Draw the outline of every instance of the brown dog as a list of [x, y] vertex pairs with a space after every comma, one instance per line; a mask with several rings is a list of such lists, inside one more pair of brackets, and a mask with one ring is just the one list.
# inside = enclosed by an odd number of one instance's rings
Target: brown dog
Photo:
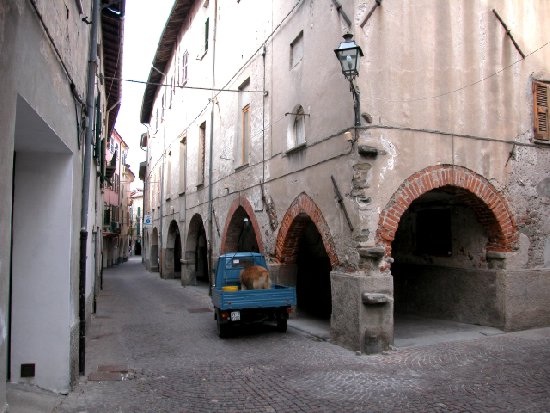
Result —
[[253, 265], [245, 268], [241, 271], [240, 276], [241, 287], [243, 290], [250, 289], [267, 289], [271, 288], [271, 279], [270, 281], [268, 270], [262, 266], [258, 265]]

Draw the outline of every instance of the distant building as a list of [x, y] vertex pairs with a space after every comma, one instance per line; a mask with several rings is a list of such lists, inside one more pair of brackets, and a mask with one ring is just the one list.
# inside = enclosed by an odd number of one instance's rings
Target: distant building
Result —
[[115, 129], [114, 129], [106, 146], [106, 163], [103, 188], [103, 209], [104, 213], [103, 224], [103, 263], [104, 269], [128, 260], [129, 230], [128, 196], [130, 185], [134, 180], [134, 176], [126, 163], [128, 151], [128, 146]]
[[[207, 1], [177, 0], [161, 37], [143, 99], [141, 121], [150, 125], [144, 181], [144, 213], [152, 216], [152, 224], [144, 233], [146, 267], [166, 278], [179, 277], [184, 285], [209, 277], [220, 253], [249, 250], [266, 253], [274, 281], [296, 285], [299, 313], [330, 319], [331, 341], [364, 353], [386, 350], [393, 341], [396, 318], [405, 313], [514, 330], [550, 324], [550, 174], [548, 103], [550, 80], [550, 6], [546, 0], [513, 2], [427, 1]], [[363, 53], [358, 75], [351, 84], [344, 77], [334, 51], [349, 31]]]
[[142, 239], [143, 217], [143, 189], [137, 189], [132, 191], [130, 195], [131, 202], [129, 210], [130, 212], [130, 247], [131, 255], [142, 255]]

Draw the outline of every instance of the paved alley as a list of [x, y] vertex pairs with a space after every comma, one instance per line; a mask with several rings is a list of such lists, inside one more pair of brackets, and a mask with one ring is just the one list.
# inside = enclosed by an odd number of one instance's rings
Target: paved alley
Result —
[[278, 333], [270, 326], [251, 329], [224, 340], [219, 339], [206, 287], [182, 287], [178, 280], [161, 280], [159, 275], [145, 272], [139, 257], [133, 257], [130, 261], [104, 272], [104, 285], [87, 339], [87, 373], [73, 392], [61, 398], [54, 411], [59, 413], [74, 412], [100, 413], [109, 412], [375, 412], [448, 411], [541, 412], [550, 411], [550, 328], [491, 336], [480, 339], [398, 349], [385, 355], [361, 356], [292, 328], [285, 334]]

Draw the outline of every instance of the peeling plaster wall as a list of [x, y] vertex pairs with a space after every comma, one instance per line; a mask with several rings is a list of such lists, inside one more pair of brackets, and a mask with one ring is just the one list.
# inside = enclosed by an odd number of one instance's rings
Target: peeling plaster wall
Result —
[[[313, 201], [327, 225], [326, 235], [334, 240], [338, 270], [361, 276], [374, 276], [375, 281], [359, 284], [393, 295], [388, 262], [365, 256], [363, 249], [376, 247], [380, 216], [400, 186], [419, 171], [443, 165], [455, 165], [482, 179], [485, 186], [499, 193], [499, 212], [510, 209], [508, 237], [515, 242], [513, 251], [505, 252], [505, 266], [512, 270], [543, 266], [550, 261], [547, 209], [548, 147], [533, 143], [531, 73], [548, 72], [550, 46], [522, 60], [491, 9], [497, 9], [527, 54], [547, 41], [550, 29], [543, 23], [550, 15], [550, 5], [543, 0], [528, 2], [465, 0], [449, 2], [385, 0], [365, 22], [374, 0], [341, 1], [341, 11], [333, 3], [308, 0], [298, 3], [286, 0], [259, 5], [210, 1], [207, 7], [198, 1], [188, 28], [181, 32], [175, 54], [190, 50], [189, 85], [211, 86], [212, 82], [212, 54], [197, 55], [207, 15], [212, 29], [216, 20], [215, 85], [236, 91], [250, 79], [247, 89], [253, 92], [245, 99], [236, 92], [177, 91], [172, 100], [172, 109], [162, 112], [162, 96], [167, 89], [160, 89], [153, 111], [153, 137], [150, 141], [150, 165], [156, 221], [161, 203], [165, 214], [163, 243], [170, 220], [178, 218], [187, 232], [190, 217], [199, 214], [208, 233], [208, 175], [203, 186], [197, 184], [199, 126], [205, 121], [207, 148], [205, 166], [209, 163], [208, 143], [213, 114], [213, 207], [215, 212], [211, 242], [214, 260], [219, 251], [235, 200], [244, 199], [251, 205], [267, 255], [275, 255], [282, 219], [303, 192]], [[363, 121], [361, 129], [353, 130], [353, 102], [348, 83], [341, 75], [333, 50], [349, 29], [364, 52], [360, 76], [356, 80], [361, 92], [361, 111], [371, 116], [372, 124]], [[168, 189], [166, 199], [160, 199], [160, 182], [166, 182], [161, 171], [164, 150], [170, 147], [173, 157], [183, 135], [187, 138], [185, 162], [171, 162], [171, 184], [185, 176], [184, 194]], [[241, 104], [246, 100], [251, 104], [251, 139], [248, 162], [238, 160]], [[485, 270], [488, 265], [482, 244], [486, 239], [480, 236], [451, 264]], [[305, 113], [306, 145], [292, 147], [292, 111], [301, 104]], [[499, 281], [503, 289], [492, 288], [489, 306], [498, 304], [498, 315], [487, 316], [501, 325], [506, 314], [501, 302], [511, 284]], [[382, 330], [386, 344], [392, 340], [392, 305], [385, 306], [382, 326], [369, 326], [370, 335]], [[347, 292], [336, 291], [340, 300], [358, 292], [342, 281]], [[292, 46], [301, 40], [302, 57], [294, 62]], [[367, 334], [354, 331], [355, 325], [337, 333], [342, 335]], [[474, 218], [466, 214], [461, 217], [463, 226], [471, 223]], [[293, 269], [278, 267], [277, 273], [289, 275]], [[167, 72], [167, 80], [174, 74], [175, 58]], [[342, 320], [346, 315], [343, 309], [332, 320]], [[183, 175], [174, 165], [186, 165]], [[156, 113], [164, 120], [156, 127]], [[352, 19], [348, 28], [343, 14]], [[521, 233], [509, 235], [517, 226]], [[507, 319], [507, 329], [515, 323]], [[343, 198], [338, 202], [336, 188]], [[266, 95], [258, 93], [265, 86]]]
[[[355, 37], [365, 53], [362, 70], [369, 75], [358, 77], [362, 95], [362, 109], [374, 118], [370, 129], [362, 132], [360, 143], [378, 148], [381, 155], [369, 162], [370, 171], [363, 196], [372, 197], [374, 203], [358, 208], [361, 225], [372, 236], [378, 224], [377, 215], [401, 183], [415, 172], [429, 165], [448, 164], [461, 165], [487, 178], [508, 200], [524, 238], [510, 263], [514, 266], [542, 267], [549, 227], [547, 210], [548, 198], [542, 189], [550, 167], [549, 147], [542, 144], [533, 144], [531, 79], [533, 74], [549, 72], [550, 48], [546, 47], [523, 60], [492, 11], [496, 10], [506, 23], [525, 54], [535, 51], [547, 41], [550, 30], [544, 22], [550, 14], [550, 5], [543, 1], [526, 2], [460, 1], [444, 4], [430, 0], [412, 3], [388, 0], [384, 1], [362, 28], [357, 28]], [[356, 21], [362, 24], [371, 2], [358, 2]], [[527, 260], [518, 256], [519, 250], [528, 254]], [[514, 146], [512, 140], [529, 146]], [[421, 31], [415, 22], [422, 18]]]

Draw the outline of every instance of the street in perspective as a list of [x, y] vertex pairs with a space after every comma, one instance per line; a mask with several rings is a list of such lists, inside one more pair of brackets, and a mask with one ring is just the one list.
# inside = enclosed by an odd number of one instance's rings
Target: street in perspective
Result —
[[466, 331], [449, 342], [412, 344], [404, 337], [395, 341], [405, 343], [382, 354], [365, 356], [332, 344], [323, 336], [322, 328], [311, 320], [290, 319], [287, 333], [276, 332], [276, 324], [264, 324], [238, 329], [223, 340], [218, 337], [207, 284], [184, 287], [176, 280], [164, 280], [144, 270], [140, 257], [131, 257], [128, 262], [104, 271], [104, 288], [100, 294], [88, 337], [87, 372], [68, 396], [50, 396], [50, 411], [59, 413], [88, 412], [428, 412], [547, 412], [550, 408], [550, 327], [514, 333], [488, 332], [475, 336]]
[[550, 412], [550, 17], [550, 0], [353, 0], [0, 0], [0, 273], [0, 413], [403, 412]]

